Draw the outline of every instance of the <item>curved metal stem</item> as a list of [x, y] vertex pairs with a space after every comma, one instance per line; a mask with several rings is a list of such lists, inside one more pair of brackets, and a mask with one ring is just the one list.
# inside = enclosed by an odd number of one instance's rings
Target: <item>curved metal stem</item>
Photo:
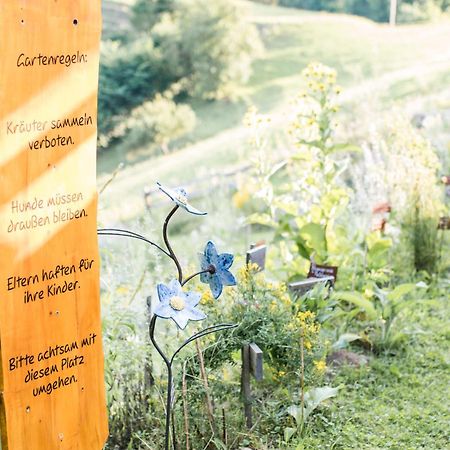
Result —
[[149, 330], [149, 334], [153, 345], [164, 361], [167, 367], [168, 373], [168, 381], [166, 401], [166, 412], [165, 435], [165, 450], [169, 450], [170, 438], [170, 431], [171, 411], [172, 401], [173, 379], [172, 364], [158, 345], [154, 337], [155, 328], [157, 317], [155, 314], [150, 321]]
[[97, 235], [111, 236], [115, 236], [126, 237], [141, 240], [155, 247], [162, 252], [168, 257], [172, 259], [172, 255], [165, 250], [160, 246], [152, 241], [137, 233], [127, 230], [111, 228], [103, 228], [97, 230]]
[[185, 346], [194, 341], [198, 339], [213, 333], [230, 329], [235, 328], [239, 325], [233, 324], [220, 324], [206, 328], [195, 334], [185, 341], [174, 353], [170, 361], [172, 364], [177, 354], [185, 347]]
[[186, 278], [181, 284], [183, 286], [191, 280], [197, 276], [198, 276], [204, 273], [210, 273], [210, 271], [208, 268], [207, 270], [203, 270], [193, 274]]
[[167, 231], [169, 222], [172, 217], [179, 208], [177, 204], [170, 212], [166, 218], [163, 227], [163, 238], [167, 249], [178, 270], [178, 279], [180, 283], [181, 284], [183, 280], [183, 275], [181, 266], [169, 242], [168, 235]]
[[173, 354], [170, 360], [165, 354], [159, 346], [154, 336], [157, 316], [153, 314], [149, 327], [149, 333], [152, 344], [164, 361], [168, 371], [168, 380], [166, 404], [165, 442], [165, 450], [169, 450], [170, 442], [170, 436], [171, 414], [174, 396], [173, 393], [173, 372], [172, 368], [175, 358], [183, 348], [192, 342], [200, 338], [216, 332], [234, 328], [238, 326], [235, 324], [220, 324], [208, 327], [196, 333], [185, 341]]

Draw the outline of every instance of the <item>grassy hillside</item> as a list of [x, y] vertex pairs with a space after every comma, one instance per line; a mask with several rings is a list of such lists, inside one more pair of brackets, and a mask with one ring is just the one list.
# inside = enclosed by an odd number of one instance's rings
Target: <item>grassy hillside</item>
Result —
[[[264, 54], [254, 63], [252, 76], [248, 84], [236, 93], [237, 100], [214, 102], [196, 101], [192, 105], [199, 119], [196, 129], [185, 139], [176, 143], [176, 151], [169, 155], [148, 159], [148, 151], [144, 148], [128, 153], [117, 147], [100, 155], [98, 165], [99, 185], [103, 184], [121, 161], [125, 167], [101, 197], [101, 217], [106, 221], [119, 218], [126, 219], [140, 214], [143, 206], [142, 195], [145, 186], [153, 186], [156, 180], [179, 184], [186, 183], [194, 179], [206, 178], [245, 162], [247, 131], [241, 123], [248, 106], [254, 104], [263, 112], [275, 114], [274, 127], [283, 125], [283, 113], [289, 105], [289, 100], [299, 89], [300, 72], [310, 61], [317, 60], [338, 69], [338, 81], [344, 88], [345, 111], [352, 117], [356, 109], [368, 104], [372, 111], [385, 110], [397, 106], [413, 114], [427, 108], [431, 98], [435, 108], [450, 108], [450, 47], [450, 27], [448, 22], [392, 28], [362, 18], [344, 15], [306, 12], [239, 1], [247, 9], [249, 20], [258, 26], [266, 47]], [[126, 207], [117, 200], [125, 197], [127, 201]], [[434, 105], [434, 97], [439, 94], [438, 104]]]

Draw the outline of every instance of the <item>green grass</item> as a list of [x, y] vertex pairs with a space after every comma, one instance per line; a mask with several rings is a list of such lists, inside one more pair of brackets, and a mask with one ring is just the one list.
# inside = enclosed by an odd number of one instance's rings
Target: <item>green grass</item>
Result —
[[450, 327], [448, 321], [450, 310], [448, 302], [444, 292], [437, 305], [421, 308], [405, 316], [402, 324], [411, 334], [404, 344], [403, 349], [374, 357], [368, 368], [357, 370], [346, 369], [333, 380], [333, 386], [342, 383], [344, 387], [339, 395], [328, 408], [324, 408], [316, 414], [302, 446], [291, 448], [306, 449], [371, 449], [414, 450], [423, 449], [443, 450], [450, 447], [450, 409], [448, 399], [450, 378], [449, 374], [450, 352]]

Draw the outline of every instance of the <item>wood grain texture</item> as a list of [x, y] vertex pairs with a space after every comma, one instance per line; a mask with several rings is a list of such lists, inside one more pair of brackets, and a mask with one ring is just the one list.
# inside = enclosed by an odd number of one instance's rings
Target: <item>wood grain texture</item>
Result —
[[0, 283], [1, 401], [0, 406], [2, 450], [101, 450], [108, 434], [101, 335], [99, 288], [99, 260], [96, 227], [97, 198], [96, 189], [96, 142], [98, 67], [101, 20], [100, 0], [1, 0], [0, 5], [0, 149]]

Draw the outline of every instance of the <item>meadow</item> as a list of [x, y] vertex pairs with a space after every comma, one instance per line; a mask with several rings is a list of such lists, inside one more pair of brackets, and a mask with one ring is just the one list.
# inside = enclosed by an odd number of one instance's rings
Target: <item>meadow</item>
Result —
[[[171, 230], [174, 247], [181, 252], [181, 263], [194, 271], [205, 240], [212, 238], [221, 250], [233, 253], [239, 287], [226, 289], [219, 305], [198, 285], [209, 323], [225, 321], [241, 323], [229, 339], [209, 338], [202, 342], [209, 388], [205, 384], [194, 349], [183, 353], [187, 366], [176, 368], [179, 376], [187, 371], [192, 443], [185, 443], [186, 417], [184, 398], [176, 397], [174, 417], [178, 448], [205, 449], [446, 449], [449, 443], [448, 404], [442, 399], [448, 389], [450, 259], [448, 230], [436, 232], [436, 215], [449, 215], [449, 205], [440, 176], [450, 173], [450, 22], [444, 18], [437, 22], [392, 27], [355, 16], [298, 10], [237, 0], [246, 12], [246, 20], [256, 26], [265, 47], [252, 64], [252, 77], [229, 97], [219, 100], [189, 99], [198, 121], [193, 131], [172, 143], [168, 154], [147, 145], [132, 149], [119, 143], [98, 153], [99, 226], [128, 228], [148, 236], [159, 236], [159, 225], [169, 210], [170, 202], [156, 187], [156, 182], [187, 188], [190, 203], [209, 214], [201, 218], [188, 214], [175, 217]], [[132, 241], [101, 237], [102, 271], [102, 295], [111, 437], [107, 449], [162, 449], [164, 371], [156, 352], [150, 352], [148, 336], [149, 304], [156, 299], [155, 284], [173, 274], [173, 267], [150, 249]], [[240, 402], [240, 346], [254, 339], [265, 350], [265, 380], [254, 384], [255, 425], [247, 431]], [[311, 258], [320, 263], [340, 265], [334, 293], [318, 289], [298, 299], [288, 294], [286, 283], [305, 276]], [[304, 395], [300, 376], [310, 391], [327, 385], [339, 390], [316, 408], [306, 421], [290, 413], [292, 405], [298, 409]], [[245, 266], [245, 253], [251, 244], [264, 239], [269, 247], [265, 274], [257, 274]], [[130, 2], [116, 1], [105, 4], [105, 39], [110, 28], [131, 26], [126, 17]], [[366, 364], [333, 365], [327, 358], [338, 348], [365, 357]], [[169, 347], [187, 334], [168, 325], [159, 330]], [[206, 393], [213, 398], [217, 422], [209, 427], [204, 412]], [[373, 227], [374, 209], [382, 202], [387, 223]], [[320, 112], [304, 107], [304, 99], [323, 99]]]
[[[343, 88], [344, 113], [357, 120], [365, 113], [367, 123], [382, 112], [398, 108], [409, 114], [435, 112], [436, 106], [443, 111], [450, 109], [449, 72], [449, 51], [447, 43], [450, 38], [448, 22], [405, 26], [393, 29], [384, 24], [377, 24], [363, 18], [336, 14], [303, 12], [242, 1], [249, 14], [249, 20], [260, 28], [266, 49], [264, 54], [254, 62], [252, 80], [236, 94], [237, 101], [196, 101], [192, 106], [198, 117], [198, 124], [193, 132], [174, 146], [174, 151], [169, 155], [162, 155], [149, 159], [145, 148], [126, 151], [119, 146], [101, 154], [98, 161], [98, 183], [101, 187], [122, 162], [125, 166], [101, 197], [102, 210], [111, 211], [112, 217], [125, 220], [138, 216], [142, 211], [142, 193], [145, 187], [152, 186], [156, 180], [163, 180], [168, 184], [184, 185], [205, 176], [205, 167], [209, 175], [220, 174], [244, 165], [248, 156], [244, 150], [250, 133], [241, 122], [249, 106], [255, 105], [261, 113], [270, 113], [275, 116], [273, 120], [275, 126], [282, 122], [290, 101], [300, 90], [300, 72], [310, 61], [319, 61], [336, 69], [339, 75], [338, 82]], [[125, 194], [128, 200], [126, 208], [114, 206], [114, 198]]]

